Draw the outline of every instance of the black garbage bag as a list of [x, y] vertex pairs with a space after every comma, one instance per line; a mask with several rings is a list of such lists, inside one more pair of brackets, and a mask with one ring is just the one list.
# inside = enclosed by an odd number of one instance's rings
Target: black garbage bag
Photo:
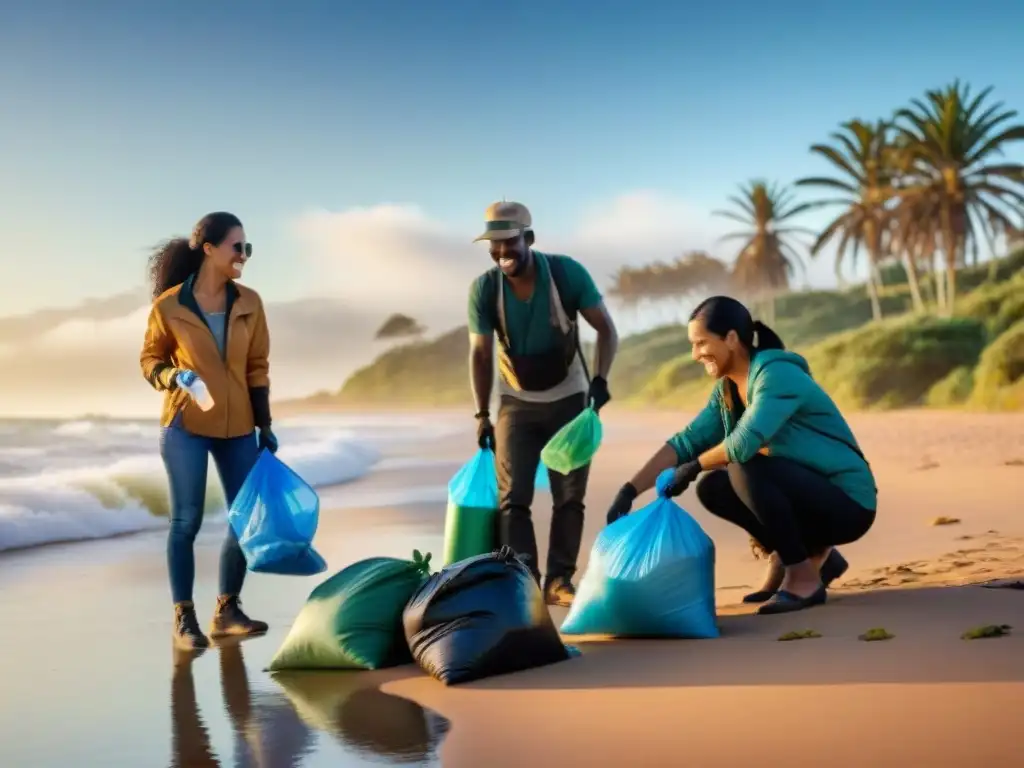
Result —
[[573, 655], [562, 642], [545, 603], [542, 593], [526, 565], [506, 546], [497, 551], [464, 559], [446, 567], [429, 578], [408, 603], [403, 614], [404, 633], [412, 656], [423, 670], [447, 686], [564, 661]]

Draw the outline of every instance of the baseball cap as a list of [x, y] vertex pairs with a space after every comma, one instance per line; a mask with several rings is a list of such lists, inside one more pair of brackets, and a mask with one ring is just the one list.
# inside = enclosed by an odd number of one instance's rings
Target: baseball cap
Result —
[[502, 201], [494, 203], [488, 207], [485, 213], [486, 228], [484, 233], [475, 238], [473, 242], [484, 240], [502, 240], [515, 238], [532, 227], [532, 217], [526, 206], [520, 203]]

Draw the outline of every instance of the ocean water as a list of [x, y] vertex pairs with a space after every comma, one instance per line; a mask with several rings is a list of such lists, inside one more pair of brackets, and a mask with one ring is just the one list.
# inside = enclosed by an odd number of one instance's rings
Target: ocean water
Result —
[[[166, 474], [158, 451], [160, 427], [156, 420], [87, 420], [67, 421], [33, 420], [0, 420], [0, 551], [78, 540], [104, 538], [166, 526], [168, 503]], [[451, 425], [430, 416], [367, 416], [320, 416], [283, 420], [274, 426], [282, 447], [277, 456], [317, 489], [328, 489], [356, 480], [381, 467], [430, 465], [430, 458], [385, 458], [396, 444], [414, 453], [417, 445], [426, 446], [453, 432]], [[207, 518], [224, 517], [225, 503], [212, 460], [208, 471]], [[401, 498], [368, 499], [363, 494], [350, 503], [401, 503]], [[420, 499], [425, 489], [410, 489]]]

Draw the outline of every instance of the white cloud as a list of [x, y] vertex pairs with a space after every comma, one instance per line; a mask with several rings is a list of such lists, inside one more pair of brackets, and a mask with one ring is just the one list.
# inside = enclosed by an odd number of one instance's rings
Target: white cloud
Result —
[[[293, 228], [300, 254], [307, 264], [311, 291], [337, 297], [359, 311], [382, 316], [400, 310], [421, 318], [435, 328], [464, 322], [467, 292], [470, 281], [491, 266], [485, 245], [471, 242], [482, 224], [482, 216], [458, 231], [430, 219], [419, 206], [391, 204], [336, 212], [317, 210], [296, 218]], [[702, 249], [719, 255], [721, 249], [716, 240], [724, 231], [723, 222], [687, 202], [650, 191], [640, 191], [585, 208], [573, 226], [559, 230], [556, 222], [545, 222], [543, 210], [532, 210], [539, 248], [572, 255], [588, 266], [600, 287], [607, 287], [612, 273], [623, 264], [640, 264], [655, 260], [671, 260], [686, 251]]]
[[[102, 413], [152, 415], [159, 411], [159, 397], [143, 380], [139, 365], [139, 354], [150, 307], [142, 306], [122, 317], [107, 320], [69, 319], [42, 333], [0, 343], [0, 414], [75, 416], [84, 413]], [[272, 328], [272, 383], [275, 397], [296, 397], [323, 389], [335, 390], [354, 368], [368, 361], [378, 349], [372, 341], [372, 323], [333, 300], [267, 304], [268, 321]]]
[[115, 350], [119, 351], [130, 345], [137, 346], [144, 333], [149, 312], [149, 305], [143, 305], [126, 316], [110, 319], [99, 320], [89, 319], [74, 319], [60, 324], [42, 334], [33, 340], [32, 344], [34, 353], [51, 354], [62, 354], [86, 357]]
[[[485, 244], [471, 242], [482, 224], [482, 216], [456, 229], [433, 220], [417, 205], [388, 204], [337, 212], [315, 210], [296, 217], [291, 224], [309, 283], [307, 294], [326, 298], [267, 304], [272, 332], [272, 374], [276, 397], [289, 397], [337, 387], [352, 369], [369, 361], [381, 348], [372, 342], [372, 332], [388, 314], [400, 310], [415, 316], [436, 334], [465, 322], [468, 283], [491, 265]], [[154, 413], [158, 399], [141, 378], [137, 360], [149, 307], [144, 294], [134, 309], [128, 300], [121, 315], [110, 319], [88, 319], [86, 310], [45, 331], [0, 338], [0, 412], [76, 414], [86, 411]], [[532, 211], [540, 249], [572, 255], [588, 266], [599, 286], [607, 289], [611, 274], [621, 265], [672, 259], [686, 251], [702, 249], [727, 259], [731, 252], [716, 241], [730, 224], [691, 204], [653, 191], [639, 191], [585, 207], [571, 225], [549, 220], [541, 208]], [[615, 315], [623, 333], [647, 325], [655, 319], [621, 311]]]

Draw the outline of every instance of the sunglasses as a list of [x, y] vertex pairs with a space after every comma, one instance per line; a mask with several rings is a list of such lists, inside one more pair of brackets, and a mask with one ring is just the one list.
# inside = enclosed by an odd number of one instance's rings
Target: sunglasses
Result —
[[237, 242], [232, 245], [232, 250], [239, 255], [245, 254], [246, 258], [251, 258], [253, 248], [252, 247], [252, 243], [248, 242]]

